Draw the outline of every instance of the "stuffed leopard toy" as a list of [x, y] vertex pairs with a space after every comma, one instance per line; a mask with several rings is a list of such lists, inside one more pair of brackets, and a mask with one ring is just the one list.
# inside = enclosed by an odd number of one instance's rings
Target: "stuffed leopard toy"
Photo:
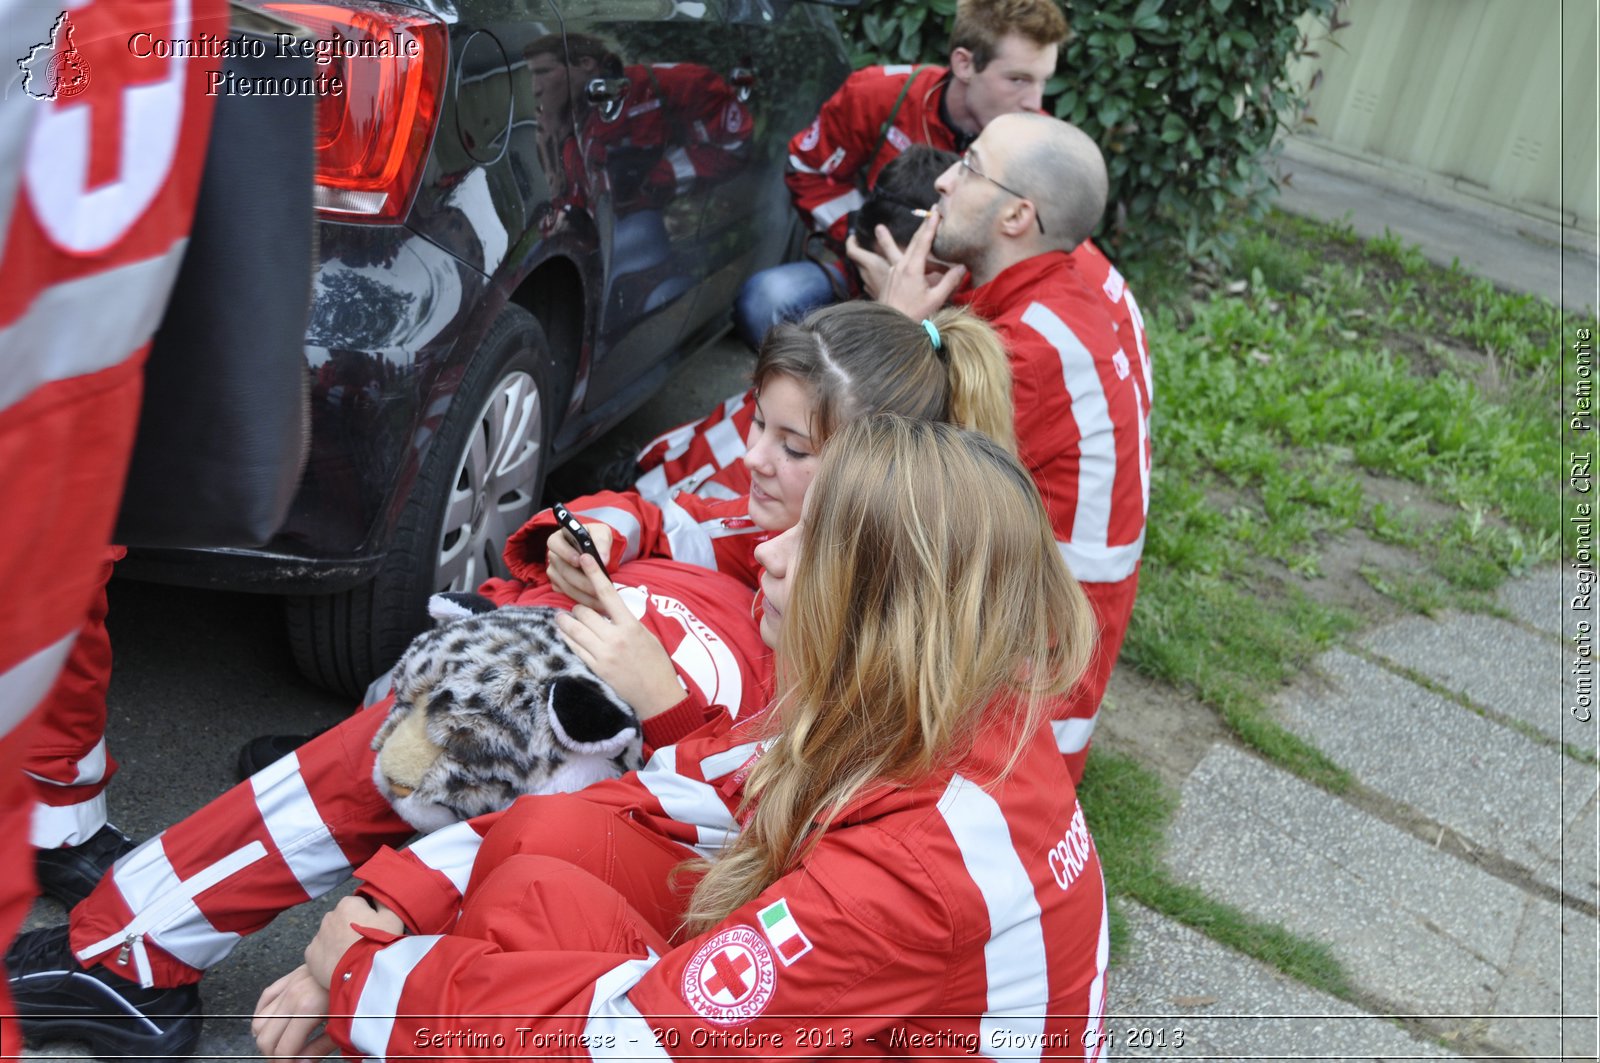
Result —
[[419, 830], [429, 832], [453, 822], [502, 809], [524, 794], [574, 791], [594, 781], [615, 777], [642, 766], [642, 729], [634, 711], [570, 651], [553, 622], [558, 611], [548, 607], [500, 607], [476, 595], [435, 595], [429, 610], [441, 624], [415, 638], [393, 669], [394, 704], [371, 745], [379, 754], [374, 765], [374, 781], [400, 815]]

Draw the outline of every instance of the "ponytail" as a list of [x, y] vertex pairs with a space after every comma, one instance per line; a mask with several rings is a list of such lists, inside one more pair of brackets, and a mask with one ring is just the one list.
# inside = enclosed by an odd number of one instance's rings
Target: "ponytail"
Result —
[[949, 413], [952, 424], [981, 431], [1011, 454], [1016, 454], [1011, 373], [1005, 350], [994, 330], [980, 319], [965, 310], [948, 307], [937, 312], [931, 320], [941, 342], [940, 357], [946, 362], [949, 379]]
[[915, 322], [897, 310], [874, 302], [856, 301], [820, 308], [799, 322], [779, 323], [770, 330], [757, 359], [753, 381], [758, 391], [777, 376], [793, 379], [807, 389], [813, 421], [808, 427], [813, 444], [819, 446], [844, 425], [869, 414], [887, 412], [920, 420], [952, 423], [981, 431], [1014, 455], [1015, 447], [1009, 362], [998, 337], [986, 323], [964, 310], [949, 308], [937, 312], [929, 322]]

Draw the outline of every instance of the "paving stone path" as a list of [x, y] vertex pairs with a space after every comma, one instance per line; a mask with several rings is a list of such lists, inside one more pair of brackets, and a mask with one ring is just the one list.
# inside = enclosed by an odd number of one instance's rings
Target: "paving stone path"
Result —
[[1169, 835], [1167, 861], [1177, 878], [1256, 916], [1328, 945], [1357, 985], [1363, 1008], [1320, 994], [1141, 908], [1130, 913], [1131, 953], [1114, 973], [1109, 997], [1119, 1055], [1166, 1059], [1419, 1058], [1455, 1055], [1595, 1059], [1597, 980], [1596, 768], [1594, 731], [1568, 714], [1575, 693], [1562, 638], [1560, 569], [1551, 568], [1510, 584], [1500, 594], [1510, 619], [1458, 614], [1403, 620], [1369, 631], [1319, 660], [1318, 674], [1278, 697], [1278, 719], [1347, 769], [1357, 782], [1351, 794], [1337, 798], [1228, 743], [1213, 746], [1182, 785], [1180, 807]]

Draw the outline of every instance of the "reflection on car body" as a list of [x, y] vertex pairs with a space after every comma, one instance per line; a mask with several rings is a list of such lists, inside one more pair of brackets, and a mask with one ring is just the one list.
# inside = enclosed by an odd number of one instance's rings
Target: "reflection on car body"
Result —
[[642, 0], [424, 0], [312, 6], [263, 1], [282, 16], [310, 21], [314, 37], [410, 36], [422, 53], [379, 70], [374, 59], [335, 56], [328, 68], [356, 92], [319, 102], [318, 256], [306, 346], [312, 413], [310, 457], [288, 518], [270, 542], [253, 549], [135, 550], [124, 570], [147, 578], [286, 594], [292, 647], [303, 670], [322, 684], [358, 693], [426, 621], [424, 602], [433, 590], [467, 588], [502, 570], [503, 541], [535, 507], [546, 472], [644, 401], [683, 356], [722, 333], [737, 282], [785, 252], [793, 219], [781, 181], [786, 143], [849, 69], [827, 8], [781, 0], [729, 0], [725, 4]]

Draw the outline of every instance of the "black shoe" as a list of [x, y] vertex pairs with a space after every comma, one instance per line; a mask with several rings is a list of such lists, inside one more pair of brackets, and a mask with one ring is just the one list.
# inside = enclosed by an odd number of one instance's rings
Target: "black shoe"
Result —
[[240, 749], [237, 761], [238, 778], [241, 782], [295, 750], [324, 732], [319, 731], [309, 734], [283, 735], [265, 735], [247, 741]]
[[632, 491], [641, 473], [634, 454], [630, 452], [600, 467], [595, 474], [595, 479], [599, 489], [621, 492]]
[[10, 991], [25, 1035], [32, 1042], [71, 1040], [87, 1042], [95, 1056], [181, 1057], [193, 1053], [202, 1024], [198, 986], [147, 989], [97, 966], [85, 969], [72, 954], [66, 925], [34, 929], [19, 935], [5, 956]]
[[135, 847], [135, 842], [108, 823], [85, 841], [75, 846], [36, 850], [35, 870], [41, 892], [57, 900], [70, 909], [89, 894], [116, 860]]

